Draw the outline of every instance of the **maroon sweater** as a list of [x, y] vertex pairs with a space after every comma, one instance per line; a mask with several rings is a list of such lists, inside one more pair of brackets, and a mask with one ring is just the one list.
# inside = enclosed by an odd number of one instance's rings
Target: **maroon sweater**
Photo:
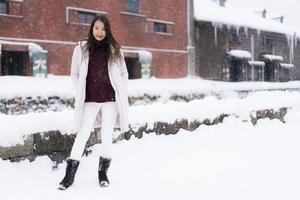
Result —
[[100, 103], [107, 102], [111, 102], [115, 101], [115, 92], [111, 84], [108, 73], [108, 58], [106, 54], [105, 56], [104, 46], [104, 42], [97, 42], [96, 47], [93, 53], [90, 54], [88, 66], [88, 72], [86, 80], [86, 95], [85, 102], [96, 102]]

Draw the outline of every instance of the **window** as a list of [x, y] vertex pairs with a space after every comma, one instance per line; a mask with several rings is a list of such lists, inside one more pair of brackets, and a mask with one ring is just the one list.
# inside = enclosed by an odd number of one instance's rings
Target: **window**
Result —
[[242, 39], [242, 37], [240, 33], [239, 35], [236, 31], [232, 31], [230, 35], [229, 41], [232, 43], [235, 43], [240, 44]]
[[86, 24], [90, 24], [94, 18], [95, 16], [95, 14], [86, 12], [79, 12], [78, 15], [78, 22], [81, 23]]
[[139, 13], [140, 9], [140, 1], [138, 0], [127, 0], [127, 10], [130, 12]]
[[167, 33], [167, 24], [158, 22], [154, 22], [154, 32], [161, 33]]
[[271, 35], [267, 35], [263, 37], [262, 40], [263, 46], [269, 48], [273, 48], [274, 44], [275, 46], [275, 41], [273, 37]]
[[83, 25], [85, 26], [90, 25], [95, 16], [100, 15], [107, 15], [107, 12], [103, 11], [88, 9], [75, 7], [71, 7], [67, 6], [66, 9], [66, 19], [65, 19], [67, 24], [72, 24]]
[[0, 1], [0, 14], [8, 14], [8, 2], [4, 1]]

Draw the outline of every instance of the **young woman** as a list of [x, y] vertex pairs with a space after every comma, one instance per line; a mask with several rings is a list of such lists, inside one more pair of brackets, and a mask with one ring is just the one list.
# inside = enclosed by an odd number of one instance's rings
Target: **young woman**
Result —
[[109, 185], [109, 181], [107, 177], [107, 171], [111, 162], [111, 156], [110, 151], [112, 144], [112, 135], [115, 125], [119, 127], [122, 133], [128, 131], [128, 103], [127, 86], [128, 74], [123, 54], [118, 43], [113, 36], [108, 18], [104, 14], [96, 17], [91, 23], [87, 39], [78, 43], [73, 52], [71, 68], [71, 77], [76, 90], [74, 117], [74, 125], [73, 129], [77, 134], [75, 141], [73, 145], [70, 157], [67, 161], [66, 173], [64, 178], [59, 185], [59, 189], [64, 190], [73, 184], [75, 175], [80, 162], [81, 156], [84, 150], [87, 141], [93, 128], [101, 126], [101, 155], [99, 159], [98, 177], [100, 186], [105, 187]]

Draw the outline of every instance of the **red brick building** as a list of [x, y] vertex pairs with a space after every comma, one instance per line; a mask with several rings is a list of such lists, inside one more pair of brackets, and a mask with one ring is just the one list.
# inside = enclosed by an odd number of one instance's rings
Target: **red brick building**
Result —
[[68, 75], [70, 72], [70, 65], [72, 52], [76, 42], [85, 37], [89, 27], [88, 25], [92, 17], [97, 14], [103, 14], [107, 15], [111, 22], [113, 34], [119, 42], [124, 50], [129, 73], [131, 78], [137, 78], [141, 77], [141, 65], [139, 61], [139, 51], [144, 50], [152, 52], [151, 75], [158, 77], [182, 77], [187, 75], [187, 61], [188, 57], [187, 48], [188, 37], [187, 32], [187, 0], [181, 0], [176, 1], [170, 0], [128, 0], [116, 1], [106, 0], [87, 0], [83, 1], [77, 0], [67, 0], [63, 1], [59, 0], [46, 1], [24, 0], [0, 0], [0, 48], [1, 56], [0, 75], [32, 75], [34, 69], [32, 66], [38, 65], [39, 70], [43, 71], [41, 66], [47, 67], [48, 73], [58, 75]]

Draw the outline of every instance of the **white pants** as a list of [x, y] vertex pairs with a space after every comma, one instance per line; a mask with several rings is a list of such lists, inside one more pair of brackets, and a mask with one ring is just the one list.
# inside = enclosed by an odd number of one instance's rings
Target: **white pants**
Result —
[[116, 120], [117, 114], [118, 114], [117, 107], [115, 102], [111, 102], [99, 103], [89, 102], [84, 104], [84, 106], [82, 122], [73, 145], [70, 157], [69, 159], [80, 160], [86, 144], [88, 140], [93, 129], [93, 125], [95, 121], [97, 115], [100, 109], [102, 113], [101, 136], [101, 155], [104, 157], [111, 158], [111, 154], [110, 154], [112, 146], [112, 142], [113, 130]]

